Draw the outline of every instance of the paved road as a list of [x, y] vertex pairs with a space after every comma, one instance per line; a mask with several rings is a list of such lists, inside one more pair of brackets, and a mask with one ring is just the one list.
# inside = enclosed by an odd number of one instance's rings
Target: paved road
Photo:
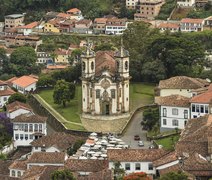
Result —
[[[152, 142], [147, 141], [146, 138], [146, 131], [142, 130], [141, 122], [143, 117], [143, 112], [141, 111], [139, 112], [137, 112], [137, 113], [131, 121], [126, 130], [124, 134], [121, 139], [133, 149], [142, 148], [148, 148], [151, 143]], [[135, 141], [134, 139], [134, 135], [139, 135], [141, 139], [144, 143], [144, 147], [139, 147], [138, 145], [138, 141]]]

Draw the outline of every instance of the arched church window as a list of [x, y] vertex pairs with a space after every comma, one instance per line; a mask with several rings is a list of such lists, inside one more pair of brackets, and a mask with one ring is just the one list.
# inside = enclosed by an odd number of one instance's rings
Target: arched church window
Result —
[[83, 71], [85, 71], [85, 61], [84, 63], [83, 61], [82, 66]]
[[91, 70], [95, 69], [94, 68], [94, 62], [91, 62]]
[[128, 61], [126, 61], [125, 64], [125, 70], [128, 70]]

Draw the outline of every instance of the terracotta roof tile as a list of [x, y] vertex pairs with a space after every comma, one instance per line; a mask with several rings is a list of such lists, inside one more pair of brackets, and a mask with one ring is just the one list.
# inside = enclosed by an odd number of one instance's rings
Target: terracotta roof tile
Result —
[[151, 161], [155, 161], [155, 160], [160, 158], [166, 154], [168, 153], [168, 152], [162, 149], [109, 149], [107, 153], [108, 155], [108, 160], [111, 161], [119, 161], [124, 162], [122, 161], [129, 162], [134, 162]]
[[49, 164], [47, 163], [54, 164], [64, 164], [65, 162], [65, 158], [66, 154], [62, 152], [35, 152], [29, 157], [28, 161], [28, 165], [30, 163], [40, 163], [43, 164], [41, 163]]
[[13, 169], [26, 170], [27, 168], [27, 164], [28, 160], [15, 160], [9, 167], [9, 169]]
[[103, 170], [98, 172], [90, 173], [87, 177], [83, 177], [79, 175], [77, 178], [77, 180], [113, 180], [114, 178], [113, 179], [113, 174], [112, 170], [106, 169]]
[[80, 10], [76, 8], [71, 8], [73, 9], [68, 9], [70, 10], [66, 11], [72, 13], [81, 12]]
[[187, 18], [183, 18], [181, 21], [181, 23], [202, 23], [204, 19], [197, 19]]
[[210, 83], [207, 81], [203, 79], [187, 77], [188, 76], [176, 76], [165, 80], [161, 80], [158, 87], [161, 89], [196, 89], [208, 86]]
[[22, 122], [37, 123], [45, 123], [47, 121], [47, 117], [43, 117], [38, 115], [32, 115], [22, 114], [24, 115], [20, 115], [16, 117], [13, 121], [14, 122]]
[[175, 151], [171, 152], [154, 161], [153, 164], [156, 168], [157, 167], [171, 162], [178, 160], [177, 156]]
[[102, 23], [106, 24], [107, 20], [107, 18], [95, 18], [94, 23]]
[[65, 19], [70, 17], [71, 16], [65, 13], [60, 13], [56, 15], [58, 16], [57, 17], [61, 18], [65, 18]]
[[20, 26], [16, 28], [23, 29], [31, 29], [36, 27], [37, 25], [38, 27], [38, 22], [33, 22], [24, 26]]
[[212, 91], [209, 91], [205, 92], [201, 94], [197, 95], [193, 97], [192, 98], [190, 101], [192, 103], [199, 103], [208, 104], [212, 102]]
[[175, 95], [170, 95], [172, 96], [158, 97], [157, 102], [157, 104], [165, 106], [183, 107], [190, 107], [190, 98], [184, 97], [185, 96]]
[[74, 24], [82, 24], [89, 25], [92, 21], [88, 19], [83, 19], [78, 21]]
[[7, 112], [9, 112], [10, 113], [17, 110], [18, 109], [22, 109], [20, 108], [30, 111], [32, 111], [32, 108], [27, 104], [17, 101], [11, 103], [7, 105], [6, 104]]
[[180, 170], [181, 170], [179, 164], [177, 164], [172, 166], [159, 170], [160, 175], [163, 175], [170, 172], [176, 172]]
[[12, 86], [12, 81], [16, 80], [17, 79], [19, 78], [17, 77], [13, 77], [5, 81], [9, 86]]
[[17, 93], [11, 89], [12, 88], [8, 88], [5, 90], [0, 90], [0, 96], [7, 96]]
[[173, 23], [162, 23], [157, 27], [160, 28], [173, 28], [178, 29], [180, 27], [179, 24]]
[[61, 150], [62, 151], [66, 150], [70, 147], [78, 140], [85, 140], [86, 138], [81, 136], [77, 136], [65, 133], [59, 132], [58, 133], [54, 133], [50, 135], [46, 136], [43, 136], [43, 137], [33, 141], [32, 143], [31, 141], [31, 145], [35, 147], [41, 147], [43, 146], [48, 147], [55, 146]]
[[107, 160], [93, 160], [89, 159], [85, 160], [73, 159], [68, 159], [65, 164], [65, 166], [68, 170], [69, 169], [74, 172], [96, 172], [100, 171], [109, 167], [109, 164]]
[[17, 79], [12, 81], [12, 83], [21, 87], [25, 88], [32, 84], [37, 82], [38, 80], [38, 79], [33, 78], [29, 76], [23, 76]]

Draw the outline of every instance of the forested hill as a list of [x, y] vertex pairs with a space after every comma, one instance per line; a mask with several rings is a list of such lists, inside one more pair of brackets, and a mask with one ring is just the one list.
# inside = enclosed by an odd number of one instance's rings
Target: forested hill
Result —
[[126, 4], [124, 0], [1, 0], [0, 7], [0, 21], [4, 20], [4, 15], [14, 13], [23, 13], [23, 12], [27, 13], [27, 17], [30, 21], [33, 17], [35, 21], [40, 19], [43, 15], [45, 13], [48, 11], [59, 11], [64, 12], [69, 9], [75, 7], [79, 8], [86, 17], [92, 19], [96, 17], [101, 17], [102, 15], [111, 14], [115, 13], [117, 8], [122, 7]]

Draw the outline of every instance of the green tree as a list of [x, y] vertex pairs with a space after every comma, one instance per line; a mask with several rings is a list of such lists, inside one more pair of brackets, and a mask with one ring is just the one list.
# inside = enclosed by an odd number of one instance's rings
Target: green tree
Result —
[[152, 130], [154, 126], [156, 126], [159, 122], [159, 109], [158, 107], [156, 108], [149, 108], [143, 111], [143, 121], [140, 123], [142, 124], [144, 129], [148, 130]]
[[55, 81], [52, 77], [51, 75], [41, 75], [43, 76], [39, 77], [39, 79], [37, 83], [36, 82], [36, 86], [39, 88], [41, 88], [46, 87], [44, 88], [53, 87], [54, 86], [56, 82]]
[[69, 156], [71, 156], [77, 152], [77, 150], [86, 142], [83, 140], [78, 140], [74, 143], [73, 147], [70, 147], [67, 152]]
[[160, 180], [188, 180], [188, 176], [184, 173], [181, 171], [177, 172], [170, 172], [161, 176], [159, 179]]
[[75, 85], [72, 83], [67, 82], [64, 80], [58, 80], [56, 83], [55, 88], [54, 86], [54, 91], [53, 95], [54, 103], [58, 104], [62, 104], [64, 108], [65, 106], [66, 108], [66, 103], [69, 102], [70, 102], [70, 100], [74, 98], [75, 92]]
[[8, 102], [9, 103], [13, 103], [11, 102], [17, 101], [21, 102], [26, 103], [27, 100], [25, 95], [22, 94], [17, 92], [17, 93], [14, 94], [9, 97]]
[[112, 44], [107, 43], [103, 43], [105, 44], [102, 44], [95, 46], [94, 51], [110, 51], [115, 50], [115, 49]]
[[114, 162], [114, 179], [117, 180], [122, 180], [125, 174], [125, 170], [122, 168], [121, 167], [121, 163], [117, 161], [118, 162]]
[[70, 170], [66, 169], [62, 170], [60, 170], [54, 171], [51, 175], [51, 180], [76, 180], [76, 179], [73, 175]]

